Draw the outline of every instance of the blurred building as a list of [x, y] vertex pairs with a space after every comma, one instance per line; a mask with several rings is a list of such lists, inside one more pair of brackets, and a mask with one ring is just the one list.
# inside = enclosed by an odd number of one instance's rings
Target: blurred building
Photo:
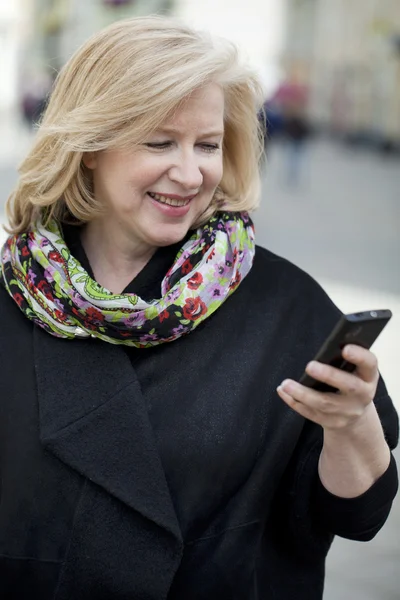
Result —
[[16, 0], [13, 2], [0, 1], [0, 112], [8, 111], [16, 102], [18, 87], [18, 78], [17, 78], [20, 42], [23, 31], [23, 20], [22, 1]]
[[355, 141], [371, 142], [387, 149], [400, 145], [400, 9], [399, 0], [294, 0], [288, 0], [288, 13], [286, 47], [283, 56], [283, 64], [290, 77], [296, 78], [309, 87], [309, 115], [316, 125], [346, 136]]
[[59, 69], [68, 59], [71, 55], [91, 34], [116, 20], [131, 16], [161, 12], [169, 12], [174, 0], [25, 0], [31, 3], [32, 17], [32, 27], [29, 45], [31, 60], [39, 64], [44, 68]]

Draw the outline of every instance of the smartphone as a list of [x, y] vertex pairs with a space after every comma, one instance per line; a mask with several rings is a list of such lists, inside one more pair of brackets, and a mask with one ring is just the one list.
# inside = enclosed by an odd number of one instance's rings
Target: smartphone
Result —
[[[374, 310], [343, 315], [327, 338], [314, 358], [315, 361], [321, 362], [335, 367], [348, 372], [353, 372], [357, 366], [345, 360], [342, 356], [342, 349], [348, 344], [354, 344], [369, 349], [392, 317], [391, 310]], [[313, 378], [306, 373], [304, 373], [300, 380], [301, 384], [323, 392], [337, 392], [337, 389]]]

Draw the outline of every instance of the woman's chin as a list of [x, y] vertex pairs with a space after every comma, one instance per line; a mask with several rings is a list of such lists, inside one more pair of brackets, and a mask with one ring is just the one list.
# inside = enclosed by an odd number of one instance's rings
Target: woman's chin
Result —
[[171, 227], [167, 227], [164, 231], [160, 229], [160, 230], [157, 234], [152, 236], [152, 241], [155, 246], [160, 247], [164, 247], [173, 245], [179, 242], [184, 239], [190, 228], [189, 225], [185, 225], [181, 224], [180, 226]]

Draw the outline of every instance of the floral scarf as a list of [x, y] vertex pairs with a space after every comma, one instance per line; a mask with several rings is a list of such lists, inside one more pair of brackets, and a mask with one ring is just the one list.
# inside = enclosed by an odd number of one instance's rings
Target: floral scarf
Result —
[[160, 299], [147, 302], [135, 294], [125, 293], [117, 296], [94, 281], [69, 251], [57, 222], [53, 221], [46, 228], [40, 223], [30, 232], [9, 237], [0, 252], [0, 279], [25, 316], [52, 335], [60, 338], [93, 337], [112, 343], [143, 348], [175, 340], [191, 331], [219, 308], [238, 286], [251, 269], [255, 252], [254, 227], [247, 213], [220, 212], [195, 232], [183, 245], [162, 282]]

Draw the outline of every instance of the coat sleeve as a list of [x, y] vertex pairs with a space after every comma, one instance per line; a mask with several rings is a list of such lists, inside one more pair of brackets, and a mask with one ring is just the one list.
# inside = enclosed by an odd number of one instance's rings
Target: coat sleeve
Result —
[[[392, 453], [390, 464], [385, 473], [362, 495], [352, 499], [338, 497], [330, 493], [322, 484], [318, 476], [313, 492], [312, 503], [320, 527], [344, 538], [361, 541], [367, 541], [373, 538], [381, 528], [389, 515], [390, 510], [398, 489], [398, 476], [396, 462]], [[382, 379], [380, 379], [375, 402], [389, 447], [393, 450], [398, 443], [399, 427], [397, 415]]]

